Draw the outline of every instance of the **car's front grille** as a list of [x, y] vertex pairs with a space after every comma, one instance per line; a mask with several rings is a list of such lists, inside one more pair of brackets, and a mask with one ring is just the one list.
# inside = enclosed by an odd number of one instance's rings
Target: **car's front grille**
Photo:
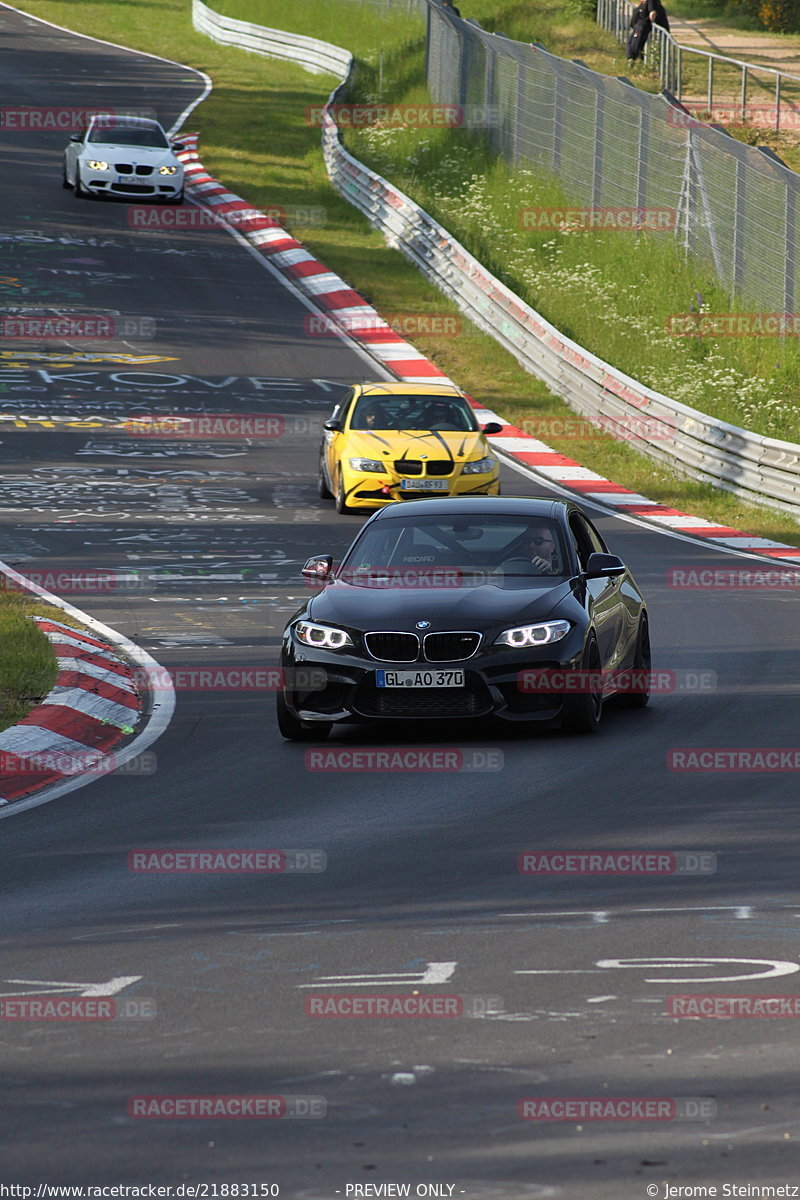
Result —
[[437, 460], [427, 462], [426, 467], [426, 473], [429, 477], [438, 476], [447, 476], [453, 473], [454, 467], [454, 463], [449, 460]]
[[387, 633], [367, 633], [364, 638], [367, 649], [370, 655], [377, 660], [389, 662], [413, 662], [417, 660], [419, 652], [419, 640], [415, 634], [386, 632]]
[[481, 640], [481, 635], [475, 632], [467, 631], [428, 634], [423, 641], [423, 647], [424, 657], [431, 662], [459, 661], [471, 657], [477, 650]]
[[139, 194], [153, 194], [154, 190], [153, 186], [149, 185], [125, 183], [111, 183], [111, 189], [120, 192]]
[[401, 459], [394, 462], [394, 467], [396, 472], [401, 475], [410, 476], [417, 476], [422, 475], [422, 460]]
[[136, 175], [145, 176], [152, 174], [153, 170], [152, 166], [144, 165], [137, 165], [135, 171]]
[[120, 173], [125, 174], [129, 174], [133, 173], [133, 164], [127, 163], [115, 163], [114, 165], [116, 170]]
[[418, 719], [435, 718], [455, 718], [481, 716], [492, 709], [492, 700], [489, 692], [479, 679], [471, 679], [468, 675], [465, 688], [411, 688], [407, 689], [377, 688], [370, 683], [363, 682], [356, 693], [354, 709], [363, 716]]

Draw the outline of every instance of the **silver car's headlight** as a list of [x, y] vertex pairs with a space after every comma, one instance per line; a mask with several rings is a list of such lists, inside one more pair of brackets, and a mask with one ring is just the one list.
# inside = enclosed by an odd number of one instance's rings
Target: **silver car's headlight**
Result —
[[177, 166], [169, 165], [165, 165], [160, 168], [160, 174], [169, 176], [174, 175], [178, 172], [179, 168]]
[[328, 650], [336, 650], [353, 646], [352, 640], [346, 631], [338, 628], [300, 620], [294, 627], [294, 631], [299, 640], [307, 645]]
[[102, 171], [108, 170], [109, 165], [107, 162], [100, 160], [89, 160], [88, 163], [89, 168], [93, 170]]
[[478, 474], [489, 473], [493, 470], [495, 463], [495, 459], [491, 457], [485, 457], [485, 458], [465, 464], [463, 468], [463, 474]]
[[358, 471], [369, 472], [379, 472], [384, 473], [387, 469], [387, 464], [367, 458], [358, 457], [356, 458], [351, 458], [349, 462], [351, 469]]
[[571, 628], [570, 621], [560, 620], [518, 627], [506, 630], [497, 637], [495, 644], [505, 645], [515, 648], [526, 648], [554, 643], [564, 638]]

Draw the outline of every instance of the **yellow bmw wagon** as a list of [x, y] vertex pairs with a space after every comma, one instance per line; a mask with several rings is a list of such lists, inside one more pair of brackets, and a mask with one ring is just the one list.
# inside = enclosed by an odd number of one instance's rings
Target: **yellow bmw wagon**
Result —
[[466, 395], [453, 385], [452, 384], [365, 383], [349, 388], [325, 425], [320, 451], [319, 493], [322, 498], [334, 498], [338, 513], [361, 508], [373, 509], [397, 502], [435, 497], [499, 494], [499, 463], [492, 453], [485, 436], [501, 432], [502, 426], [493, 422], [481, 428]]

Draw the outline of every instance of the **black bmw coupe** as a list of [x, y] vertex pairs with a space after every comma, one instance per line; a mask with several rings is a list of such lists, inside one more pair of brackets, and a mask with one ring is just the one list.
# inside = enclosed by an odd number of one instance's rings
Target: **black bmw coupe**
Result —
[[285, 628], [282, 651], [283, 687], [277, 694], [277, 723], [284, 738], [307, 741], [325, 739], [335, 724], [411, 720], [499, 718], [508, 722], [557, 722], [576, 733], [596, 730], [606, 697], [623, 692], [630, 704], [645, 705], [649, 696], [650, 654], [647, 609], [642, 595], [624, 563], [611, 553], [587, 516], [571, 500], [479, 497], [435, 500], [380, 510], [363, 525], [338, 567], [327, 554], [310, 558], [302, 570], [311, 594]]

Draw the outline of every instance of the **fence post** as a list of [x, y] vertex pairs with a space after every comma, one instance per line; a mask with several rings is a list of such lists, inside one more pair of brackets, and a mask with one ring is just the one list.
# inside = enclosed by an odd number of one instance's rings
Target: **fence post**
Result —
[[795, 186], [792, 180], [787, 180], [786, 185], [785, 210], [785, 243], [787, 250], [784, 261], [784, 312], [793, 314], [795, 303], [795, 269], [796, 237]]
[[736, 166], [735, 183], [732, 255], [731, 288], [731, 303], [742, 286], [744, 275], [744, 264], [743, 260], [745, 224], [745, 165], [737, 159]]
[[559, 171], [561, 160], [563, 92], [560, 76], [558, 72], [554, 72], [553, 103], [553, 126], [552, 149], [552, 167], [554, 171]]
[[593, 166], [592, 191], [592, 207], [598, 207], [602, 201], [603, 175], [603, 131], [605, 106], [604, 104], [605, 96], [599, 87], [596, 91]]

